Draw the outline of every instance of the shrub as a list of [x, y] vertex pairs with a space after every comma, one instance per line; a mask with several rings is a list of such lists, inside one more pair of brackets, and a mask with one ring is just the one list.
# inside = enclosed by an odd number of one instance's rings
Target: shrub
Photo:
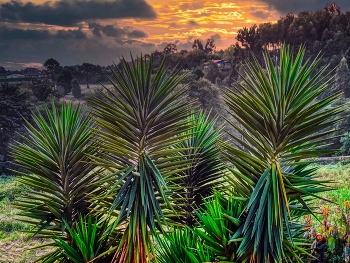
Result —
[[340, 141], [342, 145], [341, 148], [342, 153], [345, 155], [350, 155], [350, 133], [348, 132], [346, 132], [343, 137], [341, 137]]
[[71, 85], [73, 78], [73, 77], [69, 69], [65, 68], [64, 68], [58, 76], [57, 79], [57, 85], [63, 87], [64, 89], [64, 94], [62, 95], [65, 95], [71, 92], [72, 87]]
[[77, 79], [75, 78], [74, 78], [71, 83], [72, 89], [72, 94], [74, 97], [75, 98], [81, 98], [82, 94], [81, 93], [81, 88]]

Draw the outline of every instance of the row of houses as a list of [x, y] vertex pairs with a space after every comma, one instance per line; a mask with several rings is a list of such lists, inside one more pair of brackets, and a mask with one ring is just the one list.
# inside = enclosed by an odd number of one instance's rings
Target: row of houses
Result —
[[6, 78], [17, 78], [15, 79], [22, 78], [37, 78], [41, 79], [42, 78], [46, 78], [50, 77], [50, 73], [48, 71], [44, 70], [40, 70], [36, 68], [25, 68], [25, 69], [20, 72], [22, 73], [11, 74], [6, 76]]
[[221, 59], [217, 60], [213, 60], [215, 59], [211, 60], [211, 61], [204, 64], [204, 67], [208, 67], [209, 63], [215, 63], [218, 67], [220, 69], [230, 69], [232, 66], [230, 61]]

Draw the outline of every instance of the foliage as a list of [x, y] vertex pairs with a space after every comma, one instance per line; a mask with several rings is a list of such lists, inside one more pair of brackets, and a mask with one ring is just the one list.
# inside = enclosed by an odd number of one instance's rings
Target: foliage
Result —
[[208, 38], [204, 46], [200, 39], [195, 39], [193, 43], [192, 48], [195, 50], [200, 50], [205, 52], [206, 53], [214, 53], [216, 49], [215, 42], [214, 44], [214, 39], [210, 38]]
[[215, 46], [214, 39], [212, 38], [208, 38], [204, 47], [204, 51], [207, 53], [215, 53], [216, 49], [216, 44]]
[[204, 247], [200, 240], [198, 236], [195, 236], [191, 230], [187, 228], [176, 228], [172, 230], [172, 232], [168, 233], [163, 236], [158, 236], [157, 238], [159, 246], [157, 247], [158, 251], [157, 260], [161, 263], [195, 263], [210, 262], [212, 258], [215, 258], [214, 253]]
[[205, 52], [201, 49], [195, 49], [190, 51], [185, 55], [185, 57], [187, 66], [189, 69], [200, 66], [203, 61], [205, 61], [206, 56]]
[[208, 112], [212, 110], [215, 114], [217, 114], [221, 113], [222, 108], [221, 93], [220, 89], [213, 84], [209, 81], [205, 79], [202, 78], [197, 81], [193, 81], [189, 83], [189, 98], [193, 99], [197, 99], [197, 102], [200, 107], [204, 110]]
[[0, 176], [0, 201], [1, 201], [6, 198], [12, 201], [17, 198], [19, 197], [27, 191], [30, 189], [26, 186], [18, 182], [18, 180], [15, 180], [15, 177], [5, 176]]
[[[25, 92], [22, 92], [21, 87], [19, 84], [12, 85], [8, 83], [1, 83], [0, 86], [0, 125], [1, 135], [3, 135], [7, 135], [8, 132], [12, 134], [15, 130], [20, 128], [24, 122], [22, 117], [30, 119], [30, 113], [32, 105], [30, 103], [29, 98], [29, 94]], [[1, 136], [1, 137], [1, 141], [6, 140]]]
[[243, 55], [243, 51], [239, 45], [237, 41], [234, 45], [232, 45], [226, 49], [224, 51], [223, 58], [224, 60], [228, 60], [232, 63], [230, 64], [235, 64], [233, 63], [235, 60], [239, 60], [244, 58]]
[[44, 63], [44, 66], [48, 71], [53, 72], [54, 72], [60, 68], [60, 64], [56, 59], [52, 58], [49, 58], [51, 59], [47, 59]]
[[238, 229], [241, 224], [240, 216], [244, 207], [244, 199], [237, 199], [216, 193], [214, 197], [204, 201], [204, 207], [197, 212], [198, 218], [198, 226], [191, 228], [178, 228], [163, 237], [158, 239], [160, 246], [158, 259], [162, 262], [182, 262], [186, 263], [199, 262], [236, 262], [237, 257], [236, 253], [239, 242], [230, 242], [230, 238]]
[[89, 87], [89, 76], [96, 74], [101, 72], [101, 66], [92, 64], [91, 63], [83, 62], [79, 67], [79, 68], [86, 76], [86, 83], [88, 89]]
[[[318, 177], [323, 180], [331, 180], [331, 185], [333, 189], [324, 193], [322, 193], [322, 197], [333, 202], [337, 204], [342, 204], [346, 201], [350, 200], [350, 191], [349, 193], [350, 186], [350, 182], [348, 179], [348, 175], [350, 171], [350, 166], [348, 163], [344, 164], [341, 162], [337, 162], [339, 163], [334, 163], [326, 165], [319, 165], [315, 166], [316, 172]], [[318, 207], [318, 202], [317, 205]]]
[[15, 177], [5, 176], [0, 176], [0, 208], [1, 212], [0, 217], [0, 237], [3, 232], [11, 232], [28, 229], [28, 225], [24, 223], [17, 221], [18, 217], [16, 214], [18, 211], [13, 206], [13, 202], [19, 199], [29, 188], [22, 184], [17, 181]]
[[52, 79], [54, 83], [57, 83], [56, 78], [57, 74], [58, 74], [62, 71], [62, 67], [61, 67], [59, 62], [55, 59], [53, 58], [49, 58], [51, 59], [47, 59], [44, 63], [44, 66], [49, 73], [50, 71], [51, 76], [51, 80]]
[[306, 231], [305, 235], [312, 243], [312, 252], [320, 263], [332, 262], [337, 263], [350, 261], [349, 255], [350, 249], [350, 206], [349, 201], [342, 199], [344, 200], [337, 200], [339, 205], [333, 204], [318, 203], [319, 207], [316, 219], [312, 220], [311, 216], [304, 216], [303, 221]]
[[[293, 220], [301, 214], [312, 211], [308, 203], [309, 198], [327, 189], [322, 181], [317, 181], [314, 177], [314, 170], [309, 168], [305, 159], [320, 156], [330, 152], [322, 149], [329, 140], [325, 136], [331, 134], [334, 130], [324, 130], [338, 122], [339, 118], [329, 119], [341, 112], [341, 107], [327, 108], [340, 94], [334, 94], [322, 100], [317, 100], [318, 95], [328, 89], [332, 79], [322, 75], [327, 67], [322, 67], [317, 73], [315, 70], [320, 58], [302, 63], [305, 50], [302, 46], [294, 60], [293, 51], [286, 46], [281, 46], [279, 64], [276, 67], [268, 51], [264, 51], [264, 69], [257, 63], [248, 63], [244, 68], [245, 75], [243, 84], [237, 84], [235, 92], [226, 90], [226, 101], [236, 122], [230, 122], [241, 134], [241, 136], [232, 135], [232, 139], [243, 148], [233, 146], [226, 143], [222, 144], [227, 161], [236, 166], [237, 170], [231, 170], [235, 177], [235, 190], [241, 195], [248, 198], [244, 211], [245, 216], [244, 223], [232, 237], [230, 241], [241, 240], [237, 251], [240, 261], [251, 257], [257, 262], [279, 262], [292, 259], [301, 262], [300, 255], [307, 252], [293, 241], [294, 231]], [[298, 256], [295, 251], [299, 252]]]
[[341, 150], [344, 155], [350, 155], [350, 133], [348, 132], [346, 132], [343, 136], [342, 138], [341, 136], [340, 142], [342, 143]]
[[103, 222], [102, 226], [97, 223], [96, 219], [94, 222], [90, 215], [86, 220], [80, 217], [79, 221], [76, 222], [74, 231], [64, 220], [64, 222], [69, 234], [72, 238], [72, 244], [65, 243], [67, 242], [59, 237], [54, 239], [56, 244], [61, 250], [61, 254], [63, 254], [69, 259], [73, 262], [77, 263], [98, 262], [110, 262], [112, 259], [110, 253], [116, 248], [112, 246], [113, 242], [110, 239], [111, 232], [114, 230], [107, 226], [109, 225], [107, 220]]
[[74, 97], [75, 98], [81, 98], [81, 88], [77, 79], [75, 78], [74, 78], [71, 83], [72, 89], [72, 94]]
[[336, 77], [334, 87], [333, 91], [337, 92], [341, 91], [345, 92], [343, 94], [345, 98], [349, 98], [350, 96], [350, 72], [349, 68], [347, 64], [347, 60], [343, 57], [337, 67], [336, 72]]
[[236, 39], [244, 46], [255, 52], [255, 54], [259, 53], [263, 47], [269, 47], [273, 49], [278, 49], [283, 43], [295, 46], [299, 46], [305, 44], [308, 51], [307, 56], [315, 56], [321, 51], [325, 54], [322, 64], [330, 63], [333, 56], [337, 56], [337, 63], [330, 66], [334, 68], [344, 54], [349, 64], [350, 48], [349, 49], [350, 38], [348, 32], [350, 21], [350, 11], [342, 12], [336, 4], [327, 4], [323, 10], [317, 10], [314, 12], [306, 11], [302, 11], [295, 15], [289, 13], [274, 23], [263, 23], [258, 26], [254, 25], [249, 28], [244, 28], [239, 30]]
[[240, 42], [241, 42], [242, 46], [243, 46], [250, 50], [255, 51], [260, 51], [262, 47], [260, 39], [260, 33], [256, 24], [252, 25], [249, 29], [245, 27], [243, 29], [239, 29], [238, 32], [236, 39]]
[[185, 76], [178, 76], [176, 72], [167, 72], [164, 68], [164, 59], [154, 76], [152, 76], [153, 66], [153, 54], [149, 60], [142, 58], [132, 59], [132, 66], [125, 59], [121, 60], [121, 70], [117, 67], [112, 68], [113, 76], [110, 80], [113, 85], [113, 89], [106, 88], [106, 94], [101, 94], [107, 102], [95, 97], [91, 98], [91, 102], [95, 121], [102, 129], [99, 133], [99, 165], [115, 171], [111, 178], [115, 178], [113, 187], [106, 194], [104, 198], [109, 197], [111, 202], [102, 204], [106, 212], [118, 209], [118, 220], [126, 220], [124, 235], [118, 248], [113, 262], [121, 262], [130, 263], [147, 262], [153, 247], [150, 241], [150, 234], [155, 233], [156, 228], [161, 229], [165, 219], [161, 206], [171, 207], [169, 200], [169, 188], [177, 178], [177, 174], [187, 168], [187, 163], [181, 159], [181, 150], [172, 146], [182, 141], [188, 135], [180, 135], [190, 127], [184, 122], [190, 113], [189, 108], [192, 103], [186, 103], [181, 99], [187, 88], [175, 89]]
[[194, 80], [198, 80], [203, 77], [204, 77], [204, 75], [203, 71], [199, 68], [198, 67], [194, 69], [192, 73], [195, 75], [196, 75], [196, 79]]
[[219, 70], [219, 68], [217, 64], [213, 62], [209, 62], [205, 67], [203, 70], [204, 74], [204, 78], [205, 78], [214, 84], [216, 80], [216, 78], [221, 78], [225, 75]]
[[185, 158], [190, 160], [189, 168], [181, 173], [181, 178], [176, 182], [183, 190], [179, 194], [184, 205], [179, 208], [184, 212], [182, 219], [183, 224], [193, 227], [195, 220], [195, 214], [194, 209], [201, 206], [203, 203], [202, 199], [212, 195], [214, 187], [219, 187], [222, 178], [222, 174], [224, 171], [222, 163], [219, 157], [219, 150], [217, 146], [218, 141], [220, 138], [220, 129], [214, 129], [215, 120], [209, 120], [209, 117], [202, 110], [195, 116], [194, 112], [188, 119], [188, 123], [193, 127], [187, 131], [183, 135], [188, 137], [185, 139], [178, 144], [174, 146], [180, 149], [183, 149], [182, 154]]
[[[321, 57], [303, 62], [305, 51], [303, 46], [293, 58], [294, 51], [283, 45], [278, 60], [266, 50], [263, 54], [265, 67], [259, 65], [257, 59], [242, 66], [241, 82], [236, 84], [234, 91], [227, 89], [225, 99], [231, 114], [226, 121], [241, 134], [229, 133], [230, 140], [220, 142], [224, 161], [216, 144], [221, 137], [219, 129], [214, 129], [216, 119], [211, 120], [201, 111], [196, 115], [190, 111], [194, 103], [183, 97], [188, 91], [189, 99], [197, 97], [203, 107], [212, 108], [220, 99], [220, 90], [207, 80], [202, 79], [180, 86], [186, 75], [178, 76], [179, 71], [167, 72], [164, 59], [155, 70], [153, 55], [128, 62], [123, 58], [118, 66], [111, 67], [111, 88], [104, 87], [104, 92], [88, 99], [92, 107], [93, 125], [89, 116], [83, 118], [80, 105], [75, 111], [71, 104], [62, 106], [61, 114], [53, 105], [53, 114], [47, 109], [46, 120], [42, 114], [34, 115], [35, 126], [27, 123], [28, 137], [23, 136], [28, 145], [16, 142], [13, 155], [20, 166], [30, 174], [21, 173], [21, 182], [32, 187], [26, 196], [18, 202], [27, 223], [34, 228], [28, 232], [44, 238], [55, 239], [55, 250], [41, 258], [48, 263], [59, 259], [65, 262], [87, 262], [92, 261], [130, 263], [145, 263], [153, 260], [163, 262], [279, 262], [301, 261], [310, 255], [303, 236], [304, 226], [296, 219], [312, 213], [311, 199], [329, 188], [326, 180], [317, 180], [314, 168], [309, 166], [310, 159], [333, 152], [324, 150], [333, 131], [328, 128], [338, 123], [343, 108], [332, 103], [341, 95], [337, 93], [318, 99], [329, 87], [333, 78], [328, 78], [327, 67], [317, 68]], [[186, 56], [203, 53], [202, 49], [189, 52]], [[213, 196], [213, 188], [221, 191]], [[193, 73], [189, 78], [197, 78]]]
[[57, 91], [60, 97], [64, 97], [65, 95], [65, 90], [64, 86], [60, 85], [57, 85]]
[[46, 244], [42, 239], [30, 239], [30, 236], [24, 231], [31, 229], [26, 223], [19, 221], [20, 217], [18, 214], [19, 210], [15, 208], [14, 203], [24, 196], [29, 189], [30, 188], [18, 182], [18, 177], [12, 176], [6, 176], [2, 175], [0, 178], [0, 252], [0, 263], [15, 262], [32, 262], [37, 259], [45, 253], [49, 252], [53, 249], [51, 248], [44, 247], [40, 249], [33, 250], [27, 249]]
[[163, 53], [166, 54], [170, 54], [177, 53], [177, 49], [175, 44], [171, 43], [169, 44], [164, 48]]
[[[91, 128], [91, 119], [82, 117], [80, 105], [74, 110], [71, 104], [63, 105], [60, 113], [53, 104], [52, 108], [53, 114], [47, 109], [48, 122], [41, 113], [33, 115], [35, 126], [27, 122], [28, 135], [25, 139], [28, 144], [16, 143], [13, 147], [13, 155], [16, 164], [29, 173], [15, 171], [21, 176], [18, 181], [31, 188], [23, 198], [16, 203], [17, 207], [22, 210], [21, 215], [29, 218], [21, 220], [33, 227], [29, 232], [35, 236], [47, 239], [51, 239], [66, 231], [64, 220], [71, 226], [78, 220], [79, 216], [87, 213], [89, 205], [89, 194], [95, 189], [91, 184], [97, 179], [94, 170], [96, 165], [90, 161], [90, 156], [95, 154], [95, 147], [91, 144], [94, 134]], [[66, 241], [70, 242], [71, 238], [68, 234]]]
[[64, 88], [64, 94], [61, 95], [65, 95], [71, 92], [72, 87], [71, 82], [72, 84], [73, 77], [70, 71], [66, 68], [65, 67], [57, 77], [57, 85]]
[[46, 101], [47, 99], [50, 95], [54, 95], [55, 96], [56, 94], [54, 90], [54, 84], [49, 82], [47, 79], [41, 80], [37, 79], [33, 79], [30, 88], [32, 90], [33, 94], [37, 100], [42, 101]]
[[194, 50], [200, 50], [204, 51], [203, 45], [201, 41], [199, 40], [201, 39], [195, 39], [193, 44], [192, 47]]
[[197, 213], [199, 220], [199, 227], [193, 230], [194, 234], [200, 237], [204, 243], [204, 247], [206, 247], [214, 252], [215, 258], [212, 258], [211, 261], [217, 260], [224, 261], [232, 261], [237, 260], [237, 251], [238, 243], [229, 239], [235, 234], [241, 224], [240, 217], [242, 213], [244, 202], [241, 200], [230, 197], [220, 196], [218, 193], [213, 200], [205, 202], [205, 209]]
[[29, 99], [29, 93], [23, 92], [19, 84], [0, 83], [0, 173], [6, 173], [10, 172], [7, 169], [9, 165], [10, 157], [8, 156], [9, 150], [9, 144], [12, 140], [16, 138], [16, 132], [20, 131], [24, 122], [23, 117], [31, 121], [31, 111], [32, 105]]

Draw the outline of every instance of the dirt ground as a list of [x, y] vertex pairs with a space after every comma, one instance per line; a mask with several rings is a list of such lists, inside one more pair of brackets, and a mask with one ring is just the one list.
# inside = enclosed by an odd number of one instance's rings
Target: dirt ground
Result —
[[[39, 246], [44, 244], [42, 240], [38, 239], [28, 239], [25, 234], [17, 232], [9, 234], [9, 236], [3, 239], [0, 239], [0, 263], [26, 263], [32, 262], [45, 254], [51, 250], [49, 248], [29, 249], [31, 248]], [[3, 232], [2, 235], [6, 235]]]

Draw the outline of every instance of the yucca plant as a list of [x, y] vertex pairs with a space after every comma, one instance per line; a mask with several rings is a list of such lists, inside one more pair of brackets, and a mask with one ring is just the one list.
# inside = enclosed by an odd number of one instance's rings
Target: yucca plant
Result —
[[113, 225], [108, 225], [110, 220], [105, 220], [101, 223], [89, 216], [86, 218], [81, 217], [76, 223], [74, 229], [69, 226], [67, 222], [64, 222], [69, 234], [72, 238], [72, 243], [71, 245], [61, 238], [57, 237], [54, 239], [56, 246], [60, 248], [61, 254], [71, 261], [75, 263], [100, 262], [110, 262], [113, 256], [112, 252], [117, 248], [112, 246], [118, 244], [119, 239], [117, 235], [113, 235], [113, 231], [112, 227], [117, 227]]
[[159, 246], [157, 259], [163, 263], [177, 262], [190, 263], [215, 262], [235, 262], [238, 257], [236, 252], [240, 242], [230, 242], [231, 236], [238, 230], [242, 223], [239, 218], [244, 207], [245, 199], [233, 197], [229, 197], [216, 192], [213, 197], [203, 200], [204, 204], [202, 208], [196, 211], [197, 215], [197, 222], [196, 227], [191, 228], [186, 226], [183, 228], [175, 228], [169, 233], [157, 238]]
[[231, 135], [237, 146], [224, 143], [222, 145], [227, 161], [236, 166], [231, 171], [235, 176], [236, 189], [239, 194], [248, 198], [243, 215], [245, 224], [231, 237], [231, 242], [239, 241], [240, 245], [237, 251], [240, 260], [251, 260], [257, 263], [263, 262], [302, 261], [299, 254], [307, 252], [300, 250], [293, 239], [293, 231], [290, 224], [293, 219], [293, 210], [311, 212], [308, 202], [309, 197], [327, 189], [323, 182], [317, 181], [312, 172], [303, 164], [313, 158], [329, 153], [322, 148], [329, 142], [330, 134], [335, 130], [328, 130], [340, 119], [336, 117], [343, 109], [338, 106], [330, 107], [340, 94], [333, 94], [319, 101], [318, 96], [328, 89], [333, 80], [325, 71], [327, 66], [316, 69], [321, 57], [303, 62], [305, 48], [301, 46], [295, 58], [291, 49], [283, 45], [280, 50], [279, 64], [276, 66], [267, 49], [264, 53], [264, 68], [257, 63], [248, 62], [244, 67], [243, 84], [237, 84], [234, 91], [226, 90], [225, 95], [225, 100], [235, 121], [230, 124], [240, 132], [242, 137]]
[[118, 220], [125, 223], [124, 235], [118, 248], [113, 262], [132, 263], [147, 262], [153, 249], [150, 236], [157, 228], [161, 230], [165, 220], [162, 207], [165, 203], [168, 210], [172, 207], [168, 197], [176, 188], [175, 180], [177, 180], [180, 172], [186, 169], [189, 164], [183, 160], [180, 148], [173, 147], [189, 136], [183, 133], [191, 127], [186, 121], [190, 113], [189, 108], [191, 104], [181, 99], [187, 88], [175, 89], [186, 76], [180, 76], [175, 72], [169, 72], [164, 69], [164, 60], [153, 77], [153, 55], [149, 59], [139, 58], [132, 61], [130, 66], [125, 59], [121, 60], [120, 67], [111, 68], [113, 77], [110, 81], [113, 86], [112, 88], [105, 88], [104, 99], [92, 98], [91, 103], [93, 110], [94, 121], [103, 129], [98, 133], [99, 149], [99, 157], [96, 162], [110, 171], [115, 179], [114, 184], [104, 197], [105, 201], [114, 197], [112, 203], [105, 202], [101, 204], [100, 211], [103, 207], [106, 212], [118, 211]]
[[203, 111], [199, 111], [198, 114], [193, 113], [188, 119], [188, 123], [194, 126], [183, 134], [188, 136], [188, 138], [183, 140], [180, 144], [174, 146], [178, 148], [183, 149], [182, 153], [185, 159], [190, 162], [189, 168], [182, 172], [180, 178], [177, 182], [183, 190], [179, 194], [182, 204], [178, 207], [183, 211], [183, 215], [181, 218], [181, 222], [188, 226], [193, 226], [195, 222], [195, 209], [200, 207], [203, 203], [203, 198], [213, 195], [213, 190], [215, 187], [219, 187], [222, 182], [224, 167], [219, 155], [220, 153], [217, 145], [220, 138], [220, 128], [214, 128], [216, 119], [210, 120], [208, 115], [206, 115]]
[[94, 171], [96, 165], [89, 159], [96, 153], [96, 148], [91, 143], [94, 137], [90, 116], [85, 118], [79, 105], [74, 109], [71, 103], [67, 105], [62, 103], [61, 112], [52, 104], [52, 114], [47, 107], [46, 112], [47, 121], [41, 113], [33, 114], [34, 125], [27, 122], [28, 137], [23, 137], [27, 144], [19, 143], [13, 145], [13, 156], [17, 165], [27, 172], [14, 171], [22, 176], [18, 180], [30, 189], [22, 199], [17, 203], [17, 207], [21, 209], [21, 213], [26, 219], [21, 219], [32, 227], [31, 233], [39, 237], [51, 240], [55, 237], [60, 236], [70, 244], [72, 238], [67, 231], [64, 221], [71, 227], [78, 220], [79, 216], [87, 213], [89, 205], [89, 194], [95, 189], [90, 184], [97, 180]]
[[211, 262], [215, 257], [215, 253], [209, 249], [203, 246], [202, 240], [197, 236], [188, 228], [182, 228], [178, 227], [173, 229], [168, 233], [161, 235], [157, 237], [158, 245], [157, 250], [157, 254], [156, 259], [161, 263], [194, 263]]
[[244, 206], [245, 199], [234, 197], [227, 197], [218, 193], [216, 193], [214, 197], [206, 201], [204, 208], [197, 211], [199, 226], [191, 231], [203, 241], [204, 247], [213, 252], [214, 256], [211, 261], [230, 262], [236, 262], [238, 257], [237, 254], [238, 243], [230, 241], [231, 236], [236, 233], [243, 222], [239, 218], [241, 214]]

